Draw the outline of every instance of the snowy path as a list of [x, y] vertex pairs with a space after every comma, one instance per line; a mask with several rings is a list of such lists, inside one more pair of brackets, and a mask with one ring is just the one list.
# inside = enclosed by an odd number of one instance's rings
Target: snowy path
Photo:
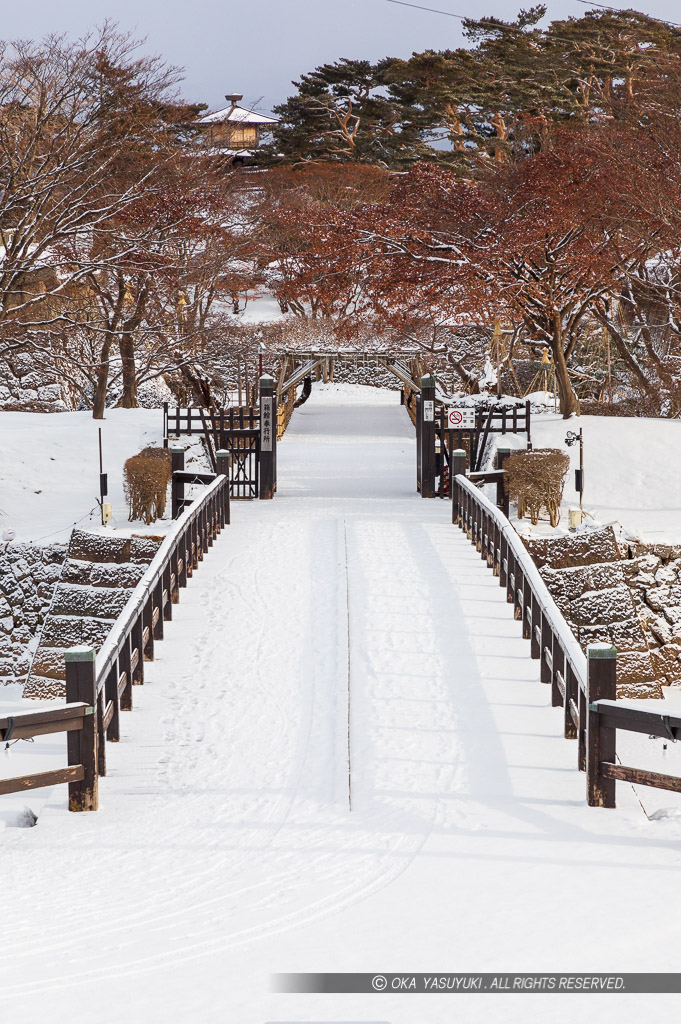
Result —
[[[279, 492], [274, 502], [234, 505], [232, 527], [218, 541], [191, 582], [123, 725], [124, 741], [107, 749], [110, 773], [101, 785], [102, 811], [94, 815], [66, 815], [63, 789], [50, 792], [36, 828], [0, 831], [4, 937], [0, 959], [3, 1020], [100, 1023], [330, 1021], [450, 1022], [464, 1009], [452, 996], [338, 996], [270, 994], [269, 975], [285, 971], [674, 971], [678, 963], [678, 873], [681, 862], [681, 819], [648, 821], [628, 787], [619, 787], [617, 812], [590, 810], [584, 805], [584, 778], [574, 770], [575, 747], [560, 737], [560, 723], [498, 585], [465, 538], [448, 523], [449, 506], [414, 496], [414, 434], [394, 395], [358, 389], [319, 390], [296, 415], [279, 452]], [[634, 1020], [650, 997], [569, 995], [550, 999], [553, 1019]], [[463, 996], [467, 1021], [544, 1019], [547, 995]], [[598, 916], [585, 919], [578, 903], [584, 893], [598, 893]]]

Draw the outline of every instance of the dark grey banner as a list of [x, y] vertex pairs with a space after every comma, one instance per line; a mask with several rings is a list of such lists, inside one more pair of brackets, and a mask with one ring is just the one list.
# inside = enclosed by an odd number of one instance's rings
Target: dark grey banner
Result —
[[318, 993], [325, 994], [348, 993], [463, 993], [480, 992], [497, 993], [560, 992], [681, 993], [681, 973], [615, 974], [535, 974], [531, 973], [473, 974], [349, 974], [274, 974], [272, 981], [272, 990], [281, 993]]

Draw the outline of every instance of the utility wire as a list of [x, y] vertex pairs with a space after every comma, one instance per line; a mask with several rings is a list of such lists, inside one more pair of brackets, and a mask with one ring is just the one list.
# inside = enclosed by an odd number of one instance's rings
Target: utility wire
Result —
[[[576, 0], [574, 1], [592, 7], [596, 7], [617, 13], [627, 13], [628, 10], [634, 10], [631, 8], [627, 9], [617, 8], [590, 0]], [[646, 12], [638, 12], [634, 11], [634, 13], [641, 13], [654, 20], [675, 27], [681, 27], [681, 23], [677, 23], [651, 15]]]
[[387, 2], [420, 10], [422, 10], [447, 16], [463, 21], [464, 20], [468, 20], [465, 16], [461, 16], [453, 13], [409, 3], [404, 0], [385, 0]]
[[[462, 16], [454, 13], [419, 5], [401, 0], [385, 0], [388, 2], [395, 4], [446, 16], [462, 21], [466, 21], [477, 20], [468, 16]], [[625, 13], [625, 9], [617, 8], [590, 0], [574, 0], [588, 7], [595, 7], [607, 10], [617, 13]], [[653, 20], [675, 27], [681, 28], [681, 23], [677, 23], [651, 15], [645, 15]]]

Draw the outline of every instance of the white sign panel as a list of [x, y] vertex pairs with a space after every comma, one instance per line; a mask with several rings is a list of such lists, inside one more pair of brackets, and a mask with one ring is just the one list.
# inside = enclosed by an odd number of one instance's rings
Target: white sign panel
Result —
[[270, 452], [273, 450], [273, 397], [261, 397], [261, 451]]
[[470, 407], [452, 408], [448, 411], [447, 424], [448, 429], [466, 430], [475, 428], [475, 422], [476, 418], [475, 409]]
[[434, 401], [430, 400], [425, 400], [423, 404], [423, 416], [424, 422], [430, 422], [434, 421]]

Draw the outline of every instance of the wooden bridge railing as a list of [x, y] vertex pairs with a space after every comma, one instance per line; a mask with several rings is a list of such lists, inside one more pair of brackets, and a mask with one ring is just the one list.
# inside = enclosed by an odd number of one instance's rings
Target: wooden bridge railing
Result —
[[172, 604], [179, 602], [179, 589], [184, 587], [218, 533], [229, 521], [229, 481], [227, 475], [219, 475], [210, 482], [201, 496], [177, 519], [127, 602], [98, 654], [89, 647], [76, 647], [66, 651], [66, 706], [40, 711], [29, 711], [0, 719], [0, 741], [23, 739], [54, 732], [67, 732], [68, 768], [9, 779], [0, 780], [0, 795], [69, 782], [69, 809], [73, 811], [96, 810], [98, 806], [98, 776], [106, 774], [106, 740], [118, 741], [120, 737], [120, 712], [133, 707], [133, 686], [144, 683], [144, 660], [153, 660], [155, 642], [164, 638], [164, 622], [172, 619]]
[[296, 401], [296, 388], [289, 388], [282, 396], [281, 400], [277, 404], [277, 441], [281, 440], [288, 426], [294, 410]]
[[603, 643], [590, 644], [584, 653], [552, 597], [529, 553], [507, 517], [461, 472], [463, 452], [455, 452], [452, 498], [452, 522], [465, 532], [506, 590], [507, 601], [514, 606], [515, 618], [522, 622], [523, 637], [530, 640], [530, 656], [540, 662], [540, 681], [551, 686], [552, 706], [563, 707], [564, 737], [577, 740], [577, 766], [587, 777], [587, 801], [590, 806], [615, 807], [615, 785], [618, 780], [681, 792], [681, 779], [617, 764], [616, 737], [617, 729], [681, 740], [681, 719], [636, 706], [636, 702], [616, 702], [616, 647]]

